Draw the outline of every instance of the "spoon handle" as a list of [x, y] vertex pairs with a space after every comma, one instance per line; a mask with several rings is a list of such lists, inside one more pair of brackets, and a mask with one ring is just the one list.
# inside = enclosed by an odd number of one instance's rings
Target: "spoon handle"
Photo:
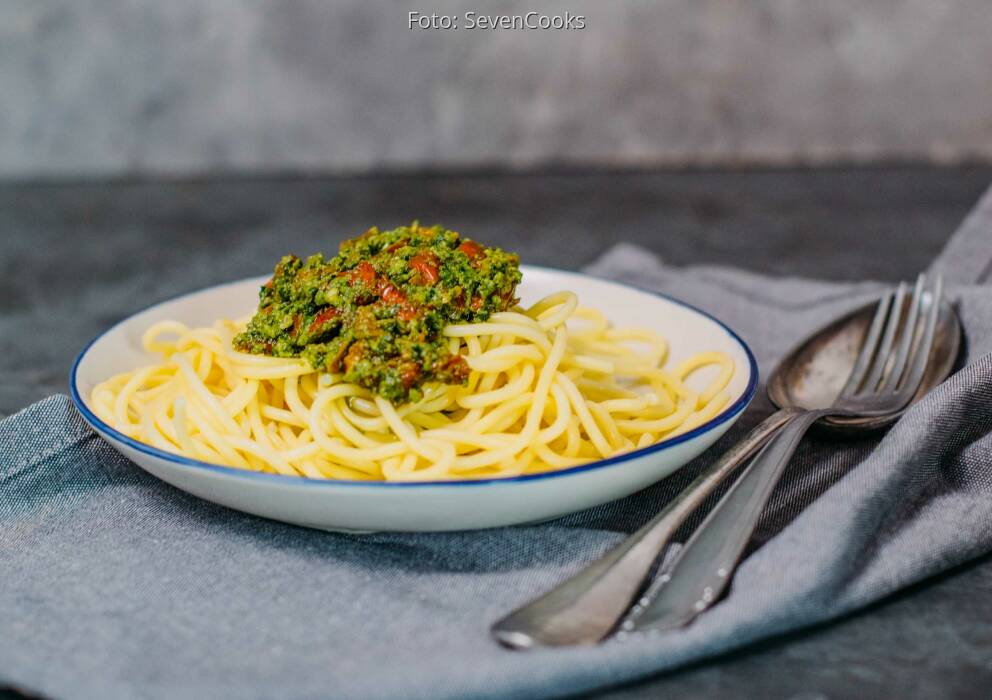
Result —
[[713, 604], [727, 586], [775, 487], [805, 433], [814, 422], [830, 411], [812, 411], [793, 416], [777, 434], [769, 440], [735, 483], [711, 511], [681, 550], [672, 566], [658, 581], [660, 588], [656, 594], [647, 593], [643, 604], [637, 606], [625, 622], [625, 627], [664, 630], [684, 626]]
[[612, 632], [639, 594], [657, 558], [679, 526], [734, 469], [748, 459], [773, 435], [801, 411], [794, 409], [782, 409], [766, 419], [719, 459], [709, 466], [660, 513], [606, 555], [553, 589], [494, 624], [491, 631], [498, 641], [512, 648], [523, 649], [539, 646], [558, 646], [596, 643]]

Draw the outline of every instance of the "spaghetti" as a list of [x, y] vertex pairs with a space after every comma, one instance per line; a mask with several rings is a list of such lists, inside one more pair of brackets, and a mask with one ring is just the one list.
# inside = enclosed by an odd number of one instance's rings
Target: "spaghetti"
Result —
[[[726, 388], [734, 372], [734, 361], [722, 352], [702, 352], [668, 369], [668, 345], [662, 337], [646, 329], [613, 328], [601, 312], [579, 306], [576, 294], [560, 291], [531, 306], [494, 313], [484, 322], [447, 325], [442, 332], [449, 353], [462, 357], [470, 369], [465, 384], [427, 383], [410, 401], [397, 405], [338, 373], [314, 369], [306, 360], [236, 352], [231, 343], [248, 322], [223, 320], [208, 328], [190, 328], [173, 320], [155, 324], [143, 334], [144, 349], [162, 355], [164, 361], [112, 377], [94, 388], [91, 402], [98, 416], [117, 431], [167, 452], [211, 463], [257, 471], [321, 479], [408, 481], [503, 477], [566, 468], [645, 447], [692, 429], [715, 416], [729, 400]], [[715, 367], [701, 392], [690, 388], [687, 378], [704, 367]]]

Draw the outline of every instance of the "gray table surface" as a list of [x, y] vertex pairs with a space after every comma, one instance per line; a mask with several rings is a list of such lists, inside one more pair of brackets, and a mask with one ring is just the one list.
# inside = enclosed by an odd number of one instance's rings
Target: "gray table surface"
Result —
[[[109, 182], [0, 184], [0, 417], [54, 392], [64, 391], [71, 358], [90, 337], [138, 308], [186, 291], [263, 272], [284, 252], [334, 251], [338, 241], [374, 224], [387, 228], [417, 217], [520, 252], [526, 262], [570, 268], [588, 264], [613, 243], [623, 240], [640, 243], [675, 264], [712, 263], [735, 265], [769, 273], [839, 279], [895, 280], [913, 275], [931, 259], [992, 178], [992, 167], [896, 166], [854, 169], [541, 174], [537, 175], [472, 174], [343, 178], [218, 179], [195, 181]], [[850, 618], [599, 696], [618, 699], [673, 697], [735, 698], [988, 697], [992, 681], [992, 565], [991, 556], [916, 587]]]

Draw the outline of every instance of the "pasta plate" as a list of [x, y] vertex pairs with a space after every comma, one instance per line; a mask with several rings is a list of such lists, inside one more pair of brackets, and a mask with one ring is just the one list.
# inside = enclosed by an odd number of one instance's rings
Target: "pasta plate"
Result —
[[[583, 274], [525, 265], [519, 295], [525, 305], [564, 288], [575, 292], [585, 305], [601, 311], [617, 326], [641, 326], [666, 335], [672, 364], [703, 350], [721, 351], [732, 358], [736, 369], [726, 388], [730, 398], [718, 414], [691, 430], [640, 449], [561, 470], [515, 476], [454, 481], [375, 482], [340, 479], [309, 479], [236, 469], [187, 458], [132, 439], [100, 419], [92, 404], [93, 388], [109, 376], [147, 364], [154, 359], [141, 347], [144, 330], [161, 320], [174, 319], [191, 326], [210, 325], [215, 319], [248, 315], [256, 304], [261, 277], [223, 284], [154, 305], [127, 318], [90, 342], [78, 356], [71, 371], [70, 388], [74, 403], [86, 421], [116, 449], [150, 474], [191, 494], [240, 511], [298, 525], [329, 530], [364, 531], [444, 531], [486, 528], [547, 520], [627, 496], [666, 477], [702, 453], [728, 430], [754, 396], [758, 377], [754, 356], [741, 337], [718, 319], [677, 299]], [[687, 381], [705, 384], [706, 376], [693, 376]]]

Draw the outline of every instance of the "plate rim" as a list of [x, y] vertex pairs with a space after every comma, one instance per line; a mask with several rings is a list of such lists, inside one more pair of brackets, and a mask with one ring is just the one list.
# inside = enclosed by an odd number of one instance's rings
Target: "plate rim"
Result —
[[749, 405], [757, 391], [759, 376], [757, 361], [750, 347], [736, 331], [716, 316], [694, 305], [665, 293], [598, 275], [530, 264], [521, 266], [524, 273], [528, 269], [557, 274], [591, 278], [660, 298], [694, 312], [714, 322], [742, 348], [748, 360], [748, 382], [743, 393], [734, 402], [708, 421], [687, 432], [630, 452], [580, 465], [541, 473], [479, 479], [412, 481], [372, 481], [337, 479], [309, 479], [304, 477], [258, 472], [201, 461], [172, 453], [134, 439], [116, 430], [93, 413], [82, 398], [77, 387], [77, 377], [79, 366], [90, 350], [100, 339], [137, 316], [163, 305], [202, 293], [251, 281], [257, 277], [242, 278], [183, 293], [148, 305], [128, 315], [88, 341], [74, 359], [69, 376], [70, 397], [77, 410], [90, 425], [103, 437], [107, 435], [137, 451], [175, 464], [185, 468], [202, 469], [251, 481], [272, 481], [286, 485], [313, 487], [406, 488], [484, 486], [539, 481], [570, 476], [585, 472], [611, 467], [670, 449], [707, 433], [738, 415]]

